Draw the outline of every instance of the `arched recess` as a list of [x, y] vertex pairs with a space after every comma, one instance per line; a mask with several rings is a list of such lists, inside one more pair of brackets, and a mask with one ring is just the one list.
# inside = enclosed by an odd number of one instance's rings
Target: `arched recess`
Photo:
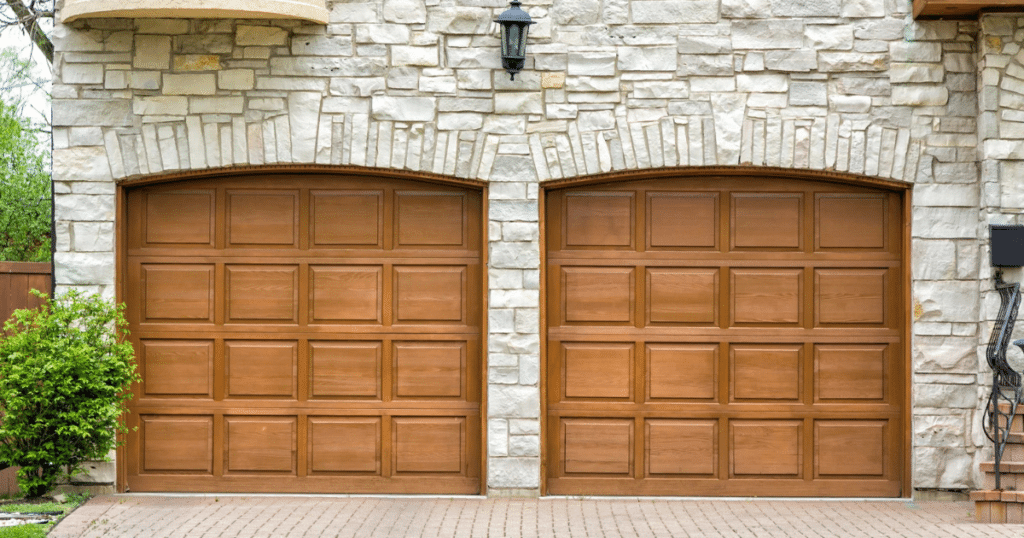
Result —
[[909, 184], [843, 174], [749, 167], [705, 167], [664, 169], [576, 178], [542, 184], [543, 432], [544, 492], [557, 495], [837, 496], [908, 496], [910, 492], [909, 349]]
[[134, 428], [118, 454], [118, 489], [124, 491], [383, 493], [480, 493], [482, 472], [483, 270], [483, 186], [478, 182], [353, 167], [278, 166], [229, 169], [143, 178], [119, 185], [117, 290], [125, 304], [143, 381], [135, 388], [127, 421]]

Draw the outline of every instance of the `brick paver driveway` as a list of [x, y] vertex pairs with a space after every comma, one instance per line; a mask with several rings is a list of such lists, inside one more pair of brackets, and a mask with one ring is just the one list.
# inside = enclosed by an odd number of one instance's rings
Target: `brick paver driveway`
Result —
[[541, 498], [537, 499], [330, 497], [290, 496], [183, 496], [127, 495], [97, 497], [78, 509], [55, 528], [50, 537], [190, 537], [355, 537], [364, 538], [461, 537], [605, 537], [833, 537], [837, 536], [951, 538], [1024, 536], [1024, 525], [984, 525], [973, 523], [973, 504], [965, 502], [848, 501], [814, 501], [622, 499]]

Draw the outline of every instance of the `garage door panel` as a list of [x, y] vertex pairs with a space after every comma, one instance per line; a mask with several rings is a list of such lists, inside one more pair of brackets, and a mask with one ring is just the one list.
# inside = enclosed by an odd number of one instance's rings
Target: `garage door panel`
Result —
[[214, 349], [213, 340], [150, 340], [141, 340], [139, 357], [144, 380], [142, 392], [143, 397], [213, 397]]
[[206, 264], [145, 264], [141, 266], [142, 289], [142, 319], [147, 322], [213, 322], [214, 310], [214, 266]]
[[397, 191], [396, 195], [396, 248], [421, 247], [465, 247], [468, 233], [466, 225], [468, 221], [466, 213], [469, 208], [464, 193], [448, 193], [405, 191]]
[[311, 243], [313, 247], [343, 248], [383, 248], [384, 219], [383, 214], [384, 190], [346, 191], [315, 190], [310, 192]]
[[732, 216], [731, 241], [733, 249], [775, 249], [798, 250], [803, 247], [803, 193], [734, 193], [732, 197]]
[[719, 318], [719, 269], [659, 268], [648, 268], [647, 273], [646, 299], [648, 323], [716, 324]]
[[870, 476], [881, 477], [886, 474], [886, 464], [885, 447], [887, 443], [888, 422], [883, 420], [816, 420], [815, 425], [815, 468], [816, 476]]
[[463, 399], [467, 396], [464, 377], [468, 352], [468, 342], [403, 342], [393, 343], [394, 399], [413, 398], [442, 398]]
[[731, 458], [731, 474], [736, 477], [745, 476], [762, 476], [769, 475], [783, 477], [801, 478], [803, 470], [803, 421], [771, 420], [731, 420], [729, 424], [730, 430]]
[[188, 190], [157, 193], [149, 194], [145, 217], [145, 246], [159, 247], [164, 246], [179, 247], [183, 246], [202, 247], [213, 247], [215, 228], [215, 190]]
[[297, 266], [248, 265], [226, 265], [226, 274], [227, 302], [227, 319], [231, 322], [280, 322], [297, 323], [298, 303], [298, 279], [299, 271]]
[[227, 389], [227, 398], [285, 398], [296, 399], [298, 342], [278, 341], [225, 341], [225, 350]]
[[224, 457], [226, 473], [280, 473], [294, 475], [296, 470], [297, 417], [261, 417], [225, 416]]
[[743, 344], [730, 346], [730, 376], [732, 396], [733, 401], [750, 400], [800, 400], [803, 393], [803, 346], [794, 344], [772, 345]]
[[172, 416], [144, 415], [139, 417], [139, 436], [141, 440], [141, 473], [211, 474], [213, 469], [213, 416]]
[[617, 193], [580, 191], [575, 193], [567, 193], [564, 199], [565, 228], [563, 246], [571, 248], [598, 248], [631, 249], [635, 246], [634, 192]]
[[467, 267], [463, 266], [396, 266], [394, 270], [395, 319], [397, 323], [450, 322], [465, 322], [467, 310], [466, 297], [468, 292]]
[[886, 293], [887, 269], [820, 269], [815, 272], [815, 314], [816, 324], [865, 324], [882, 325], [886, 324]]
[[718, 420], [709, 420], [645, 419], [645, 439], [647, 474], [653, 476], [672, 476], [684, 475], [713, 478], [718, 476]]
[[310, 279], [311, 311], [310, 319], [311, 323], [335, 322], [383, 324], [383, 283], [384, 266], [323, 266], [317, 265], [309, 267]]
[[858, 345], [846, 344], [844, 345], [816, 345], [815, 350], [815, 375], [816, 399], [824, 401], [829, 400], [884, 400], [888, 391], [887, 373], [889, 368], [887, 357], [890, 349], [884, 344], [866, 344]]
[[648, 397], [652, 400], [713, 400], [717, 398], [718, 386], [718, 370], [719, 346], [712, 344], [686, 344], [650, 343], [646, 345]]
[[229, 190], [227, 194], [227, 244], [231, 247], [298, 247], [299, 191], [271, 191]]
[[888, 212], [887, 199], [884, 194], [850, 194], [828, 193], [816, 195], [816, 236], [816, 249], [822, 250], [835, 249], [886, 249]]
[[635, 344], [629, 343], [598, 343], [572, 342], [562, 344], [561, 357], [563, 365], [562, 377], [564, 381], [562, 392], [566, 399], [633, 400]]
[[562, 309], [565, 322], [570, 323], [579, 322], [632, 323], [634, 318], [635, 270], [631, 268], [583, 267], [565, 267], [562, 271], [564, 302]]
[[382, 419], [378, 417], [309, 417], [308, 422], [308, 456], [310, 475], [352, 474], [371, 475], [380, 475], [383, 458], [381, 438]]
[[383, 352], [383, 342], [333, 342], [311, 341], [309, 345], [310, 351], [310, 399], [381, 399], [381, 383]]
[[803, 312], [803, 269], [783, 269], [731, 269], [731, 312], [733, 324], [782, 324], [795, 325], [802, 322]]
[[467, 471], [466, 464], [468, 459], [466, 439], [467, 429], [465, 417], [395, 417], [391, 420], [393, 427], [392, 437], [394, 449], [393, 465], [396, 475], [419, 473], [432, 473], [463, 474]]
[[648, 249], [672, 249], [719, 250], [719, 194], [715, 192], [647, 192], [647, 229], [646, 233]]
[[617, 475], [632, 476], [634, 467], [634, 421], [622, 419], [578, 418], [566, 418], [561, 421], [561, 438], [563, 454], [564, 472], [569, 475]]

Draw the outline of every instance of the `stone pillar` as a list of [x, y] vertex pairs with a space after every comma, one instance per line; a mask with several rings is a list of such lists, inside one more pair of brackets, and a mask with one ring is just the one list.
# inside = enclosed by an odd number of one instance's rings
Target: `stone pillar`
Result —
[[533, 159], [523, 154], [502, 154], [500, 148], [492, 170], [488, 192], [489, 258], [488, 344], [487, 365], [487, 494], [494, 496], [538, 496], [540, 487], [540, 362], [539, 305], [540, 255], [538, 185]]

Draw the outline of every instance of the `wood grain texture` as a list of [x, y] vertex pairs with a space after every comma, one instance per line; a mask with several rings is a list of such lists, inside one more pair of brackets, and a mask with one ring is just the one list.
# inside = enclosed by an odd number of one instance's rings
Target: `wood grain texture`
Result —
[[130, 404], [129, 425], [140, 427], [126, 436], [122, 469], [124, 484], [130, 491], [189, 491], [472, 494], [481, 491], [482, 311], [482, 198], [479, 190], [385, 178], [287, 174], [192, 180], [126, 189], [124, 208], [124, 293], [132, 338], [142, 362], [143, 382]]
[[549, 188], [544, 201], [545, 316], [545, 481], [547, 493], [568, 495], [899, 496], [908, 492], [906, 427], [906, 327], [902, 320], [905, 297], [904, 201], [898, 193], [846, 184], [736, 174], [679, 179], [652, 172], [658, 179]]

